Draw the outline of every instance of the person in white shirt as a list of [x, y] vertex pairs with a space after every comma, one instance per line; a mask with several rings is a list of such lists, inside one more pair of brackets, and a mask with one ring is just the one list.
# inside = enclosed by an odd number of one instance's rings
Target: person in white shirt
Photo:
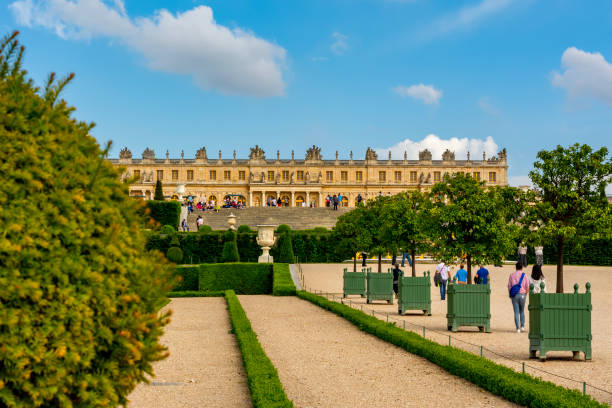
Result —
[[440, 274], [440, 276], [441, 280], [439, 286], [440, 288], [441, 300], [445, 300], [447, 283], [449, 278], [449, 270], [448, 265], [447, 267], [443, 261], [438, 264], [436, 268], [436, 272]]
[[534, 248], [536, 259], [536, 264], [540, 266], [544, 265], [543, 264], [543, 246], [536, 246]]

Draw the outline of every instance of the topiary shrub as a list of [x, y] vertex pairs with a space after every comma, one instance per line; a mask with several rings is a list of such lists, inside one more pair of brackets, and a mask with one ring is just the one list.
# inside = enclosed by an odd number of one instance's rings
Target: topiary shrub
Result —
[[57, 81], [52, 74], [43, 89], [37, 89], [20, 66], [23, 52], [14, 35], [0, 41], [0, 206], [0, 323], [0, 407], [114, 407], [127, 404], [128, 394], [153, 371], [151, 363], [164, 358], [167, 354], [159, 339], [168, 320], [168, 312], [158, 312], [166, 301], [171, 267], [159, 252], [147, 252], [140, 227], [143, 223], [141, 202], [128, 197], [127, 184], [120, 182], [120, 174], [106, 159], [110, 144], [102, 151], [90, 131], [94, 125], [76, 121], [70, 114], [75, 110], [58, 96], [73, 76]]
[[180, 243], [177, 234], [173, 234], [171, 237], [169, 244], [170, 247], [180, 247]]
[[239, 262], [240, 260], [237, 245], [235, 232], [229, 229], [224, 235], [224, 243], [222, 252], [222, 256], [221, 258], [222, 262]]
[[294, 258], [295, 259], [293, 250], [292, 246], [291, 235], [290, 233], [286, 232], [279, 237], [279, 257], [274, 261], [281, 263], [295, 263]]
[[252, 229], [247, 225], [240, 225], [237, 230], [238, 233], [247, 233], [252, 232]]
[[280, 224], [275, 231], [278, 234], [282, 234], [288, 232], [292, 231], [291, 230], [290, 226], [286, 224]]
[[165, 200], [164, 194], [163, 193], [162, 184], [161, 180], [157, 179], [154, 194], [154, 200], [158, 201], [162, 201]]
[[178, 264], [179, 263], [183, 260], [183, 252], [180, 247], [173, 246], [168, 249], [168, 250], [166, 254], [167, 259], [171, 262]]
[[168, 225], [173, 226], [175, 230], [178, 229], [181, 209], [180, 203], [176, 201], [161, 201], [149, 200], [145, 202], [146, 204], [147, 212], [150, 218], [160, 225]]
[[209, 233], [213, 232], [212, 227], [211, 227], [208, 225], [201, 225], [198, 231], [200, 233]]
[[175, 233], [177, 229], [170, 225], [164, 225], [160, 230], [160, 234], [165, 234], [170, 235]]

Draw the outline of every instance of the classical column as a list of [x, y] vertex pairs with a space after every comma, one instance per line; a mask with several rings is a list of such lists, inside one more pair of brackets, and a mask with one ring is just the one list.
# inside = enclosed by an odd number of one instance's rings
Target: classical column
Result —
[[261, 206], [264, 207], [266, 206], [266, 193], [265, 191], [261, 191], [262, 200], [261, 201]]
[[248, 206], [251, 207], [253, 206], [253, 195], [252, 191], [249, 191], [249, 201]]
[[309, 207], [310, 207], [310, 204], [309, 193], [307, 190], [306, 195], [306, 206]]
[[295, 207], [295, 192], [293, 191], [291, 191], [291, 207]]
[[318, 207], [323, 207], [322, 194], [324, 194], [320, 191], [319, 190], [318, 199]]

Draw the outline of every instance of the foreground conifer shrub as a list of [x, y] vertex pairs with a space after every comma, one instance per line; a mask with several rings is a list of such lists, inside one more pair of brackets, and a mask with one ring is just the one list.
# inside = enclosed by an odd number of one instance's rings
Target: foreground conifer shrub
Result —
[[152, 371], [151, 362], [164, 358], [166, 351], [158, 342], [169, 315], [158, 311], [166, 301], [167, 283], [170, 271], [161, 254], [145, 251], [145, 239], [140, 230], [142, 209], [139, 203], [128, 197], [127, 186], [120, 182], [118, 173], [104, 159], [109, 147], [103, 152], [89, 132], [93, 126], [71, 119], [73, 109], [57, 96], [73, 76], [57, 81], [52, 74], [43, 90], [36, 88], [21, 67], [22, 50], [14, 34], [0, 42], [0, 203], [0, 361], [0, 407], [111, 407], [126, 403], [129, 392]]

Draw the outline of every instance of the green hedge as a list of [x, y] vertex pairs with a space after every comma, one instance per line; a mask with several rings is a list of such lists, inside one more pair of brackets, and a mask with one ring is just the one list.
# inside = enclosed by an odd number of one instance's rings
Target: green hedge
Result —
[[275, 296], [294, 296], [296, 293], [296, 288], [291, 277], [289, 268], [288, 264], [275, 263], [273, 266], [273, 287], [272, 294]]
[[263, 350], [239, 301], [234, 291], [228, 289], [225, 293], [233, 334], [235, 334], [241, 352], [253, 404], [253, 408], [274, 408], [293, 407], [292, 403], [288, 398], [281, 383], [276, 369]]
[[178, 228], [181, 209], [181, 204], [176, 201], [164, 201], [148, 200], [146, 202], [146, 206], [149, 211], [149, 216], [161, 225], [170, 225], [176, 228]]
[[173, 273], [173, 277], [176, 283], [172, 290], [173, 291], [198, 291], [199, 267], [197, 266], [177, 266]]
[[[346, 245], [342, 245], [343, 241], [330, 232], [316, 233], [309, 231], [290, 231], [291, 238], [294, 255], [298, 257], [300, 263], [337, 263], [350, 258], [354, 255], [351, 248]], [[181, 232], [176, 233], [184, 256], [183, 261], [190, 264], [211, 263], [221, 262], [221, 256], [223, 248], [223, 230], [211, 233]], [[237, 242], [241, 262], [256, 262], [261, 254], [261, 249], [256, 242], [257, 232], [250, 233], [237, 233]], [[170, 237], [158, 234], [151, 234], [147, 242], [147, 250], [158, 250], [165, 254], [170, 246]], [[280, 250], [277, 243], [269, 252], [275, 259], [279, 259]]]
[[224, 291], [207, 291], [188, 290], [186, 291], [172, 291], [167, 294], [167, 297], [172, 298], [195, 297], [220, 297], [224, 296]]
[[576, 407], [602, 407], [606, 406], [575, 390], [571, 390], [533, 377], [527, 374], [518, 373], [507, 367], [462, 350], [448, 346], [444, 346], [397, 327], [392, 323], [387, 323], [347, 306], [304, 291], [298, 291], [297, 295], [301, 298], [307, 300], [348, 320], [364, 331], [404, 349], [409, 352], [427, 359], [449, 372], [475, 384], [490, 392], [520, 405], [537, 408]]
[[203, 264], [199, 266], [199, 283], [198, 290], [203, 291], [215, 291], [232, 289], [239, 294], [268, 294], [272, 292], [272, 269], [270, 264], [248, 263], [220, 263], [216, 264]]

